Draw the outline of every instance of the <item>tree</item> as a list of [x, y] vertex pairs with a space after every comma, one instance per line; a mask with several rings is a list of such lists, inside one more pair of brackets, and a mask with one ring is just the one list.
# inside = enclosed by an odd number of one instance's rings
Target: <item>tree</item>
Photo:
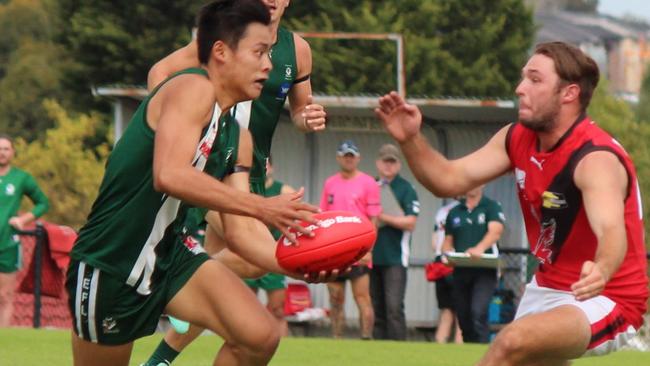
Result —
[[85, 222], [99, 187], [110, 145], [106, 143], [89, 148], [86, 142], [94, 137], [99, 127], [108, 122], [95, 115], [70, 116], [58, 103], [50, 100], [44, 102], [44, 108], [52, 119], [56, 121], [56, 126], [46, 131], [45, 138], [28, 143], [22, 138], [17, 139], [15, 164], [28, 171], [34, 176], [50, 200], [51, 208], [46, 217], [51, 221], [78, 229]]
[[49, 21], [47, 9], [40, 0], [12, 0], [4, 4], [0, 4], [0, 33], [0, 79], [5, 73], [5, 68], [13, 51], [19, 48], [20, 44], [25, 40], [39, 41], [43, 42], [51, 39], [53, 32], [52, 23]]
[[141, 85], [145, 84], [148, 71], [155, 61], [190, 41], [190, 32], [196, 12], [205, 1], [193, 0], [98, 0], [91, 1], [71, 0], [58, 0], [59, 23], [65, 24], [59, 30], [58, 40], [82, 66], [67, 73], [66, 76], [70, 83], [69, 87], [76, 93], [78, 104], [85, 106], [95, 106], [89, 92], [92, 86], [118, 83]]
[[0, 81], [0, 130], [17, 137], [23, 137], [29, 140], [33, 140], [42, 135], [46, 129], [52, 127], [54, 122], [48, 115], [43, 107], [42, 100], [52, 98], [59, 100], [66, 105], [72, 104], [63, 102], [68, 99], [62, 82], [63, 70], [70, 65], [64, 51], [59, 46], [49, 42], [36, 41], [31, 39], [24, 39], [16, 50], [12, 52], [6, 67], [6, 74]]
[[[296, 3], [287, 9], [287, 23], [289, 28], [301, 31], [395, 33], [404, 34], [406, 46], [406, 72], [409, 95], [511, 96], [532, 40], [534, 30], [531, 12], [518, 0], [503, 0], [488, 2], [477, 0], [458, 1], [450, 0], [368, 0], [358, 1], [341, 0], [315, 3]], [[359, 93], [364, 92], [383, 93], [396, 87], [394, 80], [396, 75], [395, 46], [389, 42], [367, 41], [330, 41], [311, 39], [314, 58], [313, 84], [316, 90], [331, 93]]]
[[[407, 79], [411, 94], [478, 96], [511, 96], [533, 36], [533, 17], [520, 0], [502, 0], [487, 2], [479, 0], [456, 1], [452, 0], [333, 0], [316, 2], [293, 2], [287, 10], [285, 24], [289, 29], [309, 31], [370, 32], [400, 32], [406, 37]], [[83, 66], [66, 77], [76, 85], [79, 101], [92, 102], [87, 93], [89, 86], [115, 83], [144, 84], [148, 70], [155, 61], [187, 42], [194, 15], [203, 0], [143, 0], [135, 3], [124, 0], [99, 0], [93, 1], [59, 0], [59, 18], [64, 24], [59, 40]], [[391, 42], [369, 41], [327, 41], [311, 39], [314, 52], [314, 84], [317, 90], [333, 93], [385, 92], [396, 87], [395, 45]]]
[[645, 74], [640, 91], [639, 102], [636, 108], [637, 116], [639, 120], [643, 121], [650, 122], [650, 65], [646, 70]]
[[73, 67], [74, 63], [62, 47], [53, 43], [56, 24], [48, 14], [54, 9], [53, 0], [12, 0], [0, 6], [0, 79], [0, 130], [17, 137], [23, 137], [29, 140], [35, 139], [46, 129], [52, 127], [53, 121], [47, 115], [42, 106], [42, 100], [49, 98], [58, 99], [66, 108], [70, 106], [63, 73], [65, 69]]

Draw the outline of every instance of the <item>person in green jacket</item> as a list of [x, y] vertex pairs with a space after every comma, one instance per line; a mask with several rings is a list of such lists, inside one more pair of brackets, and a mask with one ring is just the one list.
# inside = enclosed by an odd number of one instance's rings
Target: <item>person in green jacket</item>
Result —
[[[21, 258], [20, 241], [16, 230], [22, 230], [25, 226], [44, 214], [49, 208], [48, 199], [38, 186], [34, 178], [28, 173], [11, 165], [15, 152], [11, 137], [4, 135], [0, 135], [0, 328], [9, 326], [12, 314], [16, 276], [16, 272], [21, 268]], [[35, 204], [32, 210], [21, 214], [18, 213], [24, 194]]]

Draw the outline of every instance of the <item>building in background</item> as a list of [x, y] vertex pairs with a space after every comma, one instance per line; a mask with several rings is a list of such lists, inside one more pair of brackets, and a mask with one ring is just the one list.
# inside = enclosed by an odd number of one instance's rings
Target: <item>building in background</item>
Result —
[[[376, 151], [384, 144], [393, 142], [383, 129], [374, 112], [378, 97], [329, 96], [316, 96], [314, 101], [325, 106], [328, 114], [328, 126], [324, 132], [304, 134], [293, 128], [287, 111], [283, 114], [277, 127], [272, 148], [273, 159], [281, 162], [275, 172], [285, 183], [295, 187], [305, 187], [305, 200], [318, 205], [324, 180], [339, 169], [331, 157], [341, 140], [353, 139], [361, 151]], [[446, 99], [408, 99], [412, 103], [417, 104], [423, 112], [425, 123], [422, 129], [432, 146], [451, 158], [463, 156], [481, 146], [500, 128], [517, 118], [516, 103], [510, 100]], [[405, 303], [407, 324], [430, 323], [437, 321], [437, 305], [434, 286], [425, 279], [423, 265], [432, 259], [430, 243], [435, 213], [443, 203], [442, 199], [435, 197], [418, 183], [405, 163], [400, 174], [414, 185], [421, 204], [421, 212], [413, 235]], [[528, 248], [513, 178], [509, 174], [489, 184], [485, 190], [486, 194], [501, 202], [509, 223], [500, 244], [506, 248]], [[129, 87], [110, 86], [96, 89], [94, 94], [113, 99], [116, 133], [124, 130], [140, 99], [146, 95], [146, 90]], [[322, 284], [310, 285], [315, 307], [329, 307], [326, 286]], [[358, 311], [353, 301], [348, 301], [345, 308], [348, 324], [353, 327], [358, 317]], [[358, 169], [365, 171], [375, 171], [374, 159], [362, 159]], [[514, 282], [519, 283], [526, 280], [525, 276], [513, 272]], [[347, 293], [346, 298], [351, 299], [353, 294]], [[522, 269], [527, 264], [521, 262]]]
[[610, 91], [630, 102], [638, 103], [641, 85], [650, 65], [650, 46], [648, 42], [650, 35], [650, 24], [638, 20], [623, 18], [619, 18], [594, 12], [565, 11], [568, 0], [528, 0], [527, 3], [535, 9], [535, 21], [538, 27], [535, 43], [554, 41], [563, 41], [577, 46], [592, 57], [599, 65], [601, 72], [609, 81]]

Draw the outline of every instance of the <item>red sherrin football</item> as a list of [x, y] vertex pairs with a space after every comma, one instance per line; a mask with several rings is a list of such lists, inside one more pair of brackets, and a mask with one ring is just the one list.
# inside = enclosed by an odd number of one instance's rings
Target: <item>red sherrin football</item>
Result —
[[[292, 245], [283, 235], [278, 241], [276, 252], [276, 257], [280, 265], [287, 270], [300, 273], [309, 273], [323, 270], [344, 269], [356, 262], [372, 249], [376, 239], [376, 231], [374, 225], [365, 217], [345, 211], [329, 211], [313, 215], [316, 219], [320, 221], [320, 225], [311, 225], [312, 232], [316, 235], [312, 237], [300, 234], [297, 239], [299, 246]], [[301, 224], [305, 226], [310, 226], [306, 223]]]

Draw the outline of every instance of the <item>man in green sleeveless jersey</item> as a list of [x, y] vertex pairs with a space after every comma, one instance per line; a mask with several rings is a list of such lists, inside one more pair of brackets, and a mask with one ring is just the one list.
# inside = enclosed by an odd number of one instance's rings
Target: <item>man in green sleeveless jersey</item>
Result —
[[[250, 130], [253, 136], [255, 153], [250, 178], [251, 191], [263, 195], [265, 191], [265, 161], [270, 156], [272, 138], [285, 103], [288, 96], [292, 120], [297, 128], [306, 132], [324, 130], [327, 116], [322, 106], [312, 102], [310, 76], [312, 65], [311, 49], [304, 39], [280, 26], [282, 16], [290, 0], [262, 0], [271, 13], [271, 26], [274, 36], [274, 43], [270, 53], [273, 67], [260, 96], [255, 100], [239, 103], [234, 110], [234, 115], [241, 126]], [[155, 64], [150, 71], [148, 77], [148, 86], [151, 90], [167, 77], [177, 71], [197, 64], [197, 42], [193, 40], [189, 44], [166, 57]], [[157, 365], [159, 360], [171, 360], [201, 332], [197, 327], [184, 337], [171, 330], [145, 365]], [[253, 274], [257, 277], [261, 274], [259, 270], [241, 261], [238, 257], [226, 250], [220, 253], [220, 260], [243, 277]], [[218, 215], [214, 223], [206, 229], [206, 250], [211, 254], [224, 247], [222, 242], [218, 244], [220, 235], [219, 231]]]
[[[289, 226], [297, 228], [296, 219], [314, 222], [309, 213], [317, 209], [299, 201], [301, 193], [289, 197], [263, 198], [223, 183], [211, 175], [229, 171], [225, 167], [232, 165], [232, 172], [247, 171], [246, 166], [238, 168], [229, 163], [237, 158], [245, 162], [233, 141], [237, 133], [226, 111], [237, 102], [258, 97], [271, 66], [267, 55], [273, 40], [268, 25], [270, 21], [268, 10], [259, 0], [217, 0], [205, 6], [200, 12], [198, 37], [200, 68], [184, 70], [163, 83], [144, 100], [109, 158], [99, 194], [74, 247], [66, 282], [74, 328], [72, 342], [74, 365], [128, 365], [134, 339], [153, 333], [162, 312], [199, 324], [221, 335], [226, 340], [217, 357], [220, 364], [267, 364], [275, 351], [280, 338], [275, 323], [238, 277], [217, 261], [211, 260], [187, 233], [193, 217], [186, 215], [193, 205], [221, 212], [226, 235], [232, 244], [242, 243], [241, 237], [251, 235], [260, 241], [269, 242], [258, 237], [270, 234], [261, 222], [236, 215], [254, 217], [285, 232]], [[280, 271], [271, 249], [261, 252], [260, 248], [234, 244], [232, 250], [261, 268]], [[225, 181], [241, 179], [248, 180], [248, 174], [231, 174]], [[219, 287], [212, 285], [219, 278]]]
[[[40, 189], [32, 176], [28, 173], [11, 165], [15, 152], [12, 140], [8, 135], [0, 135], [0, 328], [9, 326], [12, 314], [16, 277], [16, 273], [21, 267], [21, 258], [20, 241], [15, 229], [21, 230], [24, 226], [45, 213], [50, 206], [47, 198]], [[24, 194], [34, 203], [34, 208], [30, 211], [17, 215]]]

